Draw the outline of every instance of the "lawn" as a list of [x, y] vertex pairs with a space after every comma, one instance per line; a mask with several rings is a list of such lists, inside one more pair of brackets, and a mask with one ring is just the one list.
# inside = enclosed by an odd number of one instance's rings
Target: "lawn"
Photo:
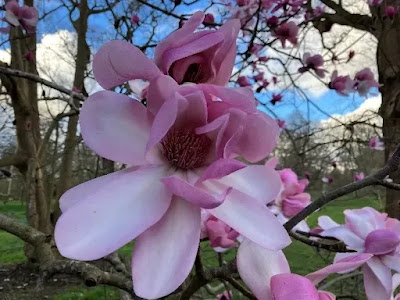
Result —
[[[294, 242], [284, 251], [291, 265], [292, 272], [304, 275], [324, 266], [332, 260], [333, 256], [324, 251], [318, 251], [298, 242]], [[317, 223], [317, 218], [322, 215], [328, 215], [338, 222], [343, 222], [343, 210], [347, 208], [361, 208], [365, 206], [370, 206], [380, 210], [378, 202], [372, 198], [365, 197], [361, 198], [344, 198], [336, 201], [322, 208], [307, 219], [309, 226], [314, 227]], [[25, 261], [24, 250], [24, 243], [14, 236], [0, 230], [0, 266], [11, 264], [20, 263]], [[87, 299], [88, 300], [119, 299], [118, 292], [116, 289], [104, 286], [89, 288], [82, 286], [71, 290], [67, 292], [63, 292], [54, 296], [54, 299], [61, 300]], [[22, 202], [14, 202], [0, 203], [0, 212], [18, 219], [23, 222], [25, 221], [25, 208]], [[207, 243], [201, 243], [204, 262], [207, 267], [212, 267], [218, 265], [218, 260], [215, 252], [209, 247]], [[128, 244], [120, 250], [120, 254], [129, 256], [132, 249], [132, 244]], [[223, 254], [224, 260], [228, 260], [235, 256], [235, 251], [233, 250]], [[0, 281], [0, 288], [2, 283]]]

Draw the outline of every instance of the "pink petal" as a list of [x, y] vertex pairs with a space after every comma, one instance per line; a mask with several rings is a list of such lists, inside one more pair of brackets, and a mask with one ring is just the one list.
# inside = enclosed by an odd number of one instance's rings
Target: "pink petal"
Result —
[[339, 224], [334, 221], [328, 216], [322, 216], [318, 218], [318, 226], [325, 230], [327, 230], [336, 227], [340, 226]]
[[246, 119], [243, 133], [235, 149], [235, 153], [243, 157], [250, 162], [256, 162], [265, 158], [275, 147], [279, 138], [280, 130], [276, 122], [269, 116], [261, 112], [258, 112], [253, 114], [249, 114]]
[[380, 255], [389, 254], [396, 250], [397, 246], [399, 246], [400, 242], [400, 238], [397, 233], [389, 229], [377, 229], [368, 234], [365, 240], [365, 252], [370, 253], [376, 255]]
[[344, 242], [348, 247], [349, 248], [355, 250], [360, 250], [360, 251], [364, 249], [364, 240], [362, 239], [357, 235], [345, 226], [341, 225], [327, 230], [325, 230], [320, 234], [323, 236], [327, 236], [334, 237]]
[[308, 274], [306, 277], [310, 280], [316, 285], [324, 279], [329, 275], [335, 273], [345, 272], [349, 270], [352, 270], [361, 266], [371, 259], [373, 256], [372, 254], [362, 253], [360, 254], [355, 254], [342, 259], [324, 268], [312, 273]]
[[137, 296], [149, 299], [156, 299], [168, 295], [179, 287], [189, 274], [192, 268], [199, 245], [200, 235], [200, 209], [185, 201], [178, 198], [174, 198], [169, 209], [163, 218], [156, 224], [140, 235], [135, 244], [132, 262], [132, 274], [135, 292]]
[[267, 168], [268, 167], [275, 169], [279, 163], [279, 158], [275, 157], [273, 157], [266, 161], [266, 163], [264, 164]]
[[266, 204], [274, 200], [280, 192], [282, 183], [278, 172], [273, 169], [260, 165], [250, 165], [219, 179], [218, 182], [222, 183], [256, 199], [262, 204]]
[[232, 73], [236, 56], [236, 41], [240, 28], [240, 21], [236, 19], [228, 20], [218, 31], [224, 35], [224, 40], [213, 61], [216, 68], [218, 70], [217, 75], [212, 84], [224, 86], [228, 83]]
[[241, 169], [246, 167], [247, 166], [243, 163], [237, 160], [233, 159], [220, 159], [210, 164], [212, 165], [208, 166], [206, 170], [202, 173], [196, 183], [200, 183], [206, 180], [211, 179], [217, 179], [221, 178]]
[[173, 98], [177, 92], [179, 87], [177, 83], [169, 76], [165, 75], [161, 75], [153, 79], [150, 83], [148, 88], [147, 99], [147, 108], [149, 112], [155, 116], [158, 112], [162, 105], [169, 99]]
[[336, 300], [336, 296], [333, 294], [329, 292], [323, 291], [318, 291], [319, 298], [317, 299], [322, 300]]
[[232, 190], [227, 196], [222, 205], [209, 211], [213, 215], [227, 224], [245, 237], [265, 248], [272, 250], [281, 250], [291, 243], [291, 241], [286, 231], [276, 218], [265, 205], [250, 197], [236, 190]]
[[162, 68], [164, 73], [168, 71], [161, 67], [163, 64], [163, 57], [166, 50], [179, 46], [182, 42], [182, 40], [189, 36], [200, 26], [203, 21], [204, 17], [205, 16], [203, 12], [199, 11], [194, 13], [192, 17], [179, 29], [174, 32], [157, 45], [154, 56], [155, 63], [161, 68]]
[[86, 145], [101, 156], [111, 160], [129, 164], [138, 165], [146, 164], [145, 155], [145, 149], [150, 131], [150, 124], [148, 120], [145, 107], [139, 102], [124, 95], [115, 93], [110, 91], [101, 91], [90, 96], [84, 103], [80, 113], [80, 122], [82, 135]]
[[239, 274], [242, 279], [258, 299], [267, 300], [273, 300], [270, 289], [270, 281], [272, 276], [283, 273], [289, 273], [290, 271], [289, 265], [282, 251], [272, 251], [259, 246], [249, 240], [245, 239], [241, 244], [238, 250], [237, 257], [237, 265]]
[[[94, 260], [105, 256], [118, 249], [136, 237], [160, 219], [168, 209], [172, 195], [159, 180], [165, 175], [166, 170], [152, 167], [135, 170], [131, 168], [107, 175], [107, 180], [101, 179], [97, 180], [97, 184], [91, 183], [87, 186], [86, 195], [78, 201], [65, 199], [70, 196], [76, 196], [77, 192], [72, 192], [63, 196], [65, 203], [76, 203], [63, 213], [56, 224], [55, 233], [55, 239], [58, 249], [63, 256], [73, 259], [84, 260]], [[81, 185], [79, 189], [86, 189]], [[90, 188], [93, 193], [88, 193]]]
[[392, 254], [386, 255], [384, 255], [380, 257], [382, 263], [386, 265], [389, 268], [395, 270], [395, 271], [400, 273], [400, 254], [397, 252]]
[[301, 300], [319, 300], [318, 292], [314, 285], [305, 277], [295, 274], [279, 274], [271, 277], [271, 290], [274, 300], [294, 300], [292, 299]]
[[364, 274], [364, 285], [366, 294], [368, 299], [390, 299], [392, 292], [392, 274], [390, 269], [381, 263], [378, 257], [372, 257], [363, 268]]
[[382, 214], [370, 207], [365, 207], [361, 209], [349, 209], [344, 211], [345, 216], [346, 224], [353, 232], [363, 239], [365, 239], [370, 232], [376, 229], [380, 229], [385, 228], [385, 221], [383, 217], [382, 219]]
[[93, 66], [93, 71], [96, 79], [103, 88], [108, 89], [134, 79], [140, 79], [151, 80], [157, 76], [161, 75], [160, 71], [154, 63], [149, 59], [136, 47], [126, 41], [114, 40], [101, 47], [94, 57]]
[[206, 190], [199, 187], [195, 186], [180, 178], [176, 176], [171, 176], [162, 179], [162, 181], [171, 192], [175, 195], [182, 198], [187, 201], [191, 202], [193, 204], [198, 207], [209, 209], [214, 208], [222, 204], [225, 199], [227, 192], [228, 194], [229, 189], [225, 189], [221, 194], [214, 194], [210, 193]]
[[20, 24], [20, 23], [17, 16], [11, 11], [10, 10], [6, 10], [5, 19], [8, 23], [14, 26], [19, 26]]

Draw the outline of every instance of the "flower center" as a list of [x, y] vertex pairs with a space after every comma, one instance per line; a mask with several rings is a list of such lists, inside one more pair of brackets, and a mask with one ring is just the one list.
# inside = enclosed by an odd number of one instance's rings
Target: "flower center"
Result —
[[187, 129], [175, 130], [173, 129], [167, 134], [161, 142], [163, 149], [163, 154], [170, 163], [173, 166], [180, 169], [193, 169], [202, 166], [209, 152], [211, 141], [206, 135], [196, 135], [193, 129]]

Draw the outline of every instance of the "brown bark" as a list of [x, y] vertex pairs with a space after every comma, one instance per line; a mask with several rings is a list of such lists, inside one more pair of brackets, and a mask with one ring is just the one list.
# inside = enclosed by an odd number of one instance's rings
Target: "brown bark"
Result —
[[[376, 36], [378, 40], [377, 61], [379, 73], [379, 82], [384, 85], [380, 89], [382, 96], [382, 103], [379, 112], [383, 119], [383, 132], [385, 147], [385, 159], [388, 160], [398, 144], [400, 144], [400, 54], [400, 21], [396, 19], [393, 23], [389, 20], [383, 20], [379, 25], [379, 32]], [[387, 189], [386, 196], [386, 212], [393, 217], [400, 218], [400, 192], [395, 190]], [[400, 182], [400, 174], [398, 171], [389, 175], [396, 182]]]

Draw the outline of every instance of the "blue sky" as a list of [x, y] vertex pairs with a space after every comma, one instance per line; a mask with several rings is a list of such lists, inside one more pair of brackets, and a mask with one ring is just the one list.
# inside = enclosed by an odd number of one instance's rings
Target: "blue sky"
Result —
[[[366, 99], [355, 94], [345, 97], [339, 95], [334, 91], [328, 90], [324, 93], [318, 95], [305, 91], [310, 100], [324, 112], [321, 112], [310, 103], [298, 92], [292, 90], [286, 91], [283, 95], [283, 102], [272, 106], [269, 101], [273, 92], [268, 92], [256, 95], [258, 99], [262, 99], [271, 110], [280, 118], [289, 121], [294, 112], [300, 113], [308, 119], [316, 121], [327, 119], [328, 115], [337, 114], [345, 114], [356, 110]], [[99, 14], [90, 17], [89, 26], [92, 30], [88, 34], [93, 51], [96, 51], [102, 44], [111, 39], [115, 38], [115, 34], [110, 14]], [[50, 33], [54, 33], [61, 29], [74, 31], [68, 17], [67, 9], [61, 8], [39, 23], [38, 32], [39, 42], [42, 34]], [[177, 28], [178, 20], [172, 18], [168, 18], [168, 27], [163, 24], [157, 28], [157, 33], [160, 38], [172, 29]], [[38, 8], [42, 13], [53, 9], [58, 6], [59, 1], [50, 1], [44, 0], [39, 3]], [[134, 40], [136, 44], [140, 44], [144, 36], [148, 34], [149, 27], [142, 25], [136, 33]], [[192, 13], [200, 7], [194, 6], [189, 8], [182, 6], [178, 6], [176, 13], [178, 14], [183, 13], [187, 14]], [[118, 8], [121, 15], [128, 2], [128, 0]], [[148, 12], [145, 8], [140, 14], [141, 19], [145, 19]], [[265, 108], [261, 107], [260, 109], [269, 113]]]

